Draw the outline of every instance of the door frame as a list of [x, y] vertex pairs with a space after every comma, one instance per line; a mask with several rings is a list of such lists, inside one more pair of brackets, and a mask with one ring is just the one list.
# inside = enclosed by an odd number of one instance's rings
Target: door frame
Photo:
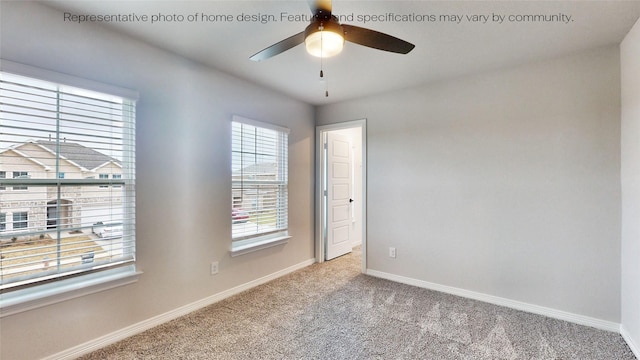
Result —
[[361, 207], [362, 219], [361, 223], [362, 229], [362, 272], [366, 274], [367, 244], [367, 217], [366, 212], [367, 186], [367, 157], [366, 155], [367, 143], [366, 119], [361, 119], [325, 125], [316, 126], [316, 157], [315, 162], [316, 166], [315, 179], [315, 246], [316, 262], [321, 263], [325, 261], [325, 245], [326, 239], [324, 232], [324, 228], [326, 227], [324, 215], [326, 210], [324, 205], [323, 196], [323, 181], [326, 170], [326, 166], [323, 155], [324, 149], [324, 144], [323, 139], [326, 133], [331, 131], [355, 128], [361, 128], [362, 152], [362, 198], [359, 202]]

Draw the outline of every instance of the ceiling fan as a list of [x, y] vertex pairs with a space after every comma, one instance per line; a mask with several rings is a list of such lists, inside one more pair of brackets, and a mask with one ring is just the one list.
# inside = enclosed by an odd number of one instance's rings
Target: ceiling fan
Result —
[[304, 31], [294, 35], [268, 47], [251, 56], [250, 59], [254, 61], [262, 61], [288, 50], [304, 42], [307, 50], [311, 55], [323, 58], [333, 56], [341, 52], [345, 41], [347, 41], [376, 49], [396, 53], [407, 54], [416, 46], [406, 41], [377, 31], [351, 25], [340, 24], [337, 17], [332, 14], [332, 0], [308, 0], [313, 16], [311, 23]]

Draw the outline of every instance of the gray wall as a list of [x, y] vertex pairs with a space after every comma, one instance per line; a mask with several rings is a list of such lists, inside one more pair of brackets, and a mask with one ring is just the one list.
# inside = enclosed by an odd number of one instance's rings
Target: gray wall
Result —
[[626, 37], [621, 46], [622, 102], [622, 135], [621, 139], [622, 157], [621, 179], [622, 183], [622, 325], [623, 330], [634, 345], [636, 350], [636, 355], [640, 349], [640, 222], [640, 167], [640, 103], [640, 20]]
[[[354, 119], [367, 118], [367, 205], [367, 267], [372, 270], [491, 295], [613, 322], [620, 322], [620, 68], [618, 47], [608, 47], [547, 61], [317, 108], [316, 121], [320, 125]], [[387, 257], [390, 246], [397, 248], [397, 259]]]
[[[0, 359], [35, 359], [58, 352], [297, 264], [314, 258], [313, 232], [314, 116], [313, 107], [194, 63], [100, 27], [63, 23], [61, 14], [31, 2], [2, 1], [0, 51], [2, 58], [136, 90], [141, 94], [137, 110], [137, 242], [138, 266], [144, 273], [137, 283], [7, 317], [1, 318]], [[233, 114], [290, 127], [290, 233], [293, 237], [288, 244], [233, 258], [229, 256], [231, 233], [230, 211], [231, 207], [230, 121]], [[220, 261], [220, 274], [209, 276], [209, 263], [214, 260]]]

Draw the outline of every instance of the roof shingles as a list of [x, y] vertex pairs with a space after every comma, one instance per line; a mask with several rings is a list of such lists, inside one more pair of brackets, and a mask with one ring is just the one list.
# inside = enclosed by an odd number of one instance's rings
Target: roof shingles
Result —
[[[120, 161], [116, 159], [92, 149], [76, 143], [66, 142], [59, 142], [59, 151], [61, 156], [70, 161], [89, 170], [92, 170], [109, 162], [113, 162], [120, 165]], [[36, 143], [55, 153], [56, 149], [56, 142], [52, 141], [38, 140]]]

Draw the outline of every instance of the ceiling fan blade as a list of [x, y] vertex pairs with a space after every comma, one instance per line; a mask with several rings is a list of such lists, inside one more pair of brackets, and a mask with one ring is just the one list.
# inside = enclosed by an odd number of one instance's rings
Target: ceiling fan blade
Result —
[[332, 0], [307, 0], [312, 13], [316, 16], [321, 19], [330, 19], [332, 11]]
[[396, 53], [407, 54], [415, 47], [415, 45], [401, 39], [376, 31], [355, 26], [342, 24], [342, 26], [345, 32], [344, 39], [350, 42], [377, 49]]
[[270, 46], [251, 56], [250, 59], [254, 61], [260, 61], [265, 60], [279, 54], [292, 48], [304, 42], [305, 39], [304, 32], [299, 33]]

